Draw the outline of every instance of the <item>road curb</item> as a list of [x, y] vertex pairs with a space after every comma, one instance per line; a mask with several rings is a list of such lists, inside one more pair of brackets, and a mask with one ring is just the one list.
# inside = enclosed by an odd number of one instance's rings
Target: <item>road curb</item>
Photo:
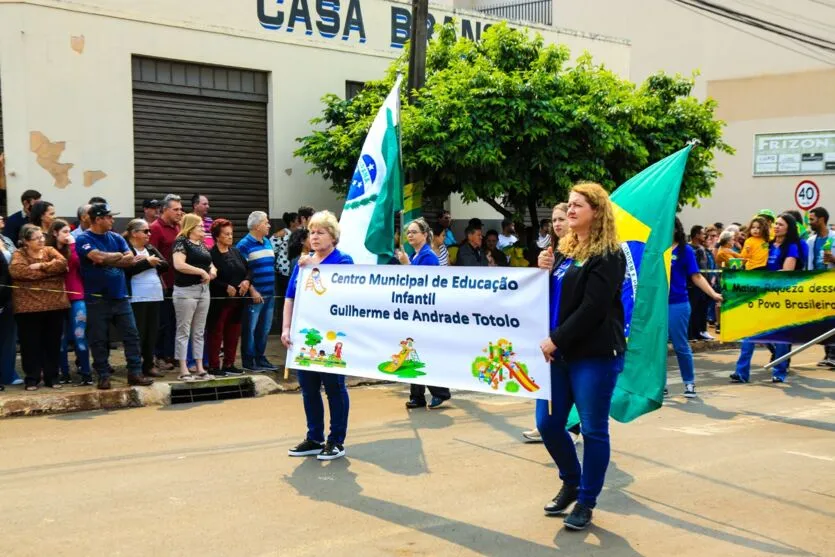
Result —
[[[0, 419], [18, 417], [102, 410], [110, 410], [154, 406], [168, 406], [172, 404], [171, 398], [172, 384], [180, 386], [181, 383], [158, 382], [149, 387], [120, 387], [105, 391], [92, 390], [78, 391], [48, 391], [42, 389], [34, 393], [21, 392], [20, 394], [5, 393], [0, 395]], [[240, 379], [252, 381], [256, 398], [274, 394], [299, 392], [300, 387], [293, 373], [287, 380], [282, 379], [283, 369], [275, 379], [264, 374], [250, 375]], [[738, 349], [739, 343], [720, 343], [716, 341], [695, 341], [690, 344], [694, 353], [700, 353], [721, 350]], [[389, 381], [352, 377], [346, 377], [346, 383], [349, 388], [393, 383]], [[190, 383], [195, 387], [211, 387], [213, 383], [228, 382], [228, 378], [217, 382], [202, 382]], [[676, 353], [670, 348], [667, 355], [672, 356]]]

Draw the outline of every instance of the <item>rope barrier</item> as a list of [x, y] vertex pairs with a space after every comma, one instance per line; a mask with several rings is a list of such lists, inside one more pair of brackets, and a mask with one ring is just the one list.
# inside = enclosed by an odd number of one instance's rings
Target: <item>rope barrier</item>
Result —
[[[86, 297], [91, 297], [103, 299], [110, 299], [105, 296], [100, 294], [86, 294], [83, 292], [78, 292], [59, 289], [49, 289], [16, 285], [0, 285], [0, 288], [4, 288], [33, 291], [70, 294], [75, 295], [82, 295]], [[227, 297], [209, 297], [210, 300], [252, 300], [251, 296], [235, 297]], [[201, 300], [205, 297], [181, 296], [163, 296], [163, 300], [184, 299], [190, 299]], [[262, 295], [263, 300], [271, 299], [281, 299], [286, 297], [281, 295]], [[132, 300], [133, 296], [129, 296], [124, 299]], [[144, 298], [139, 298], [139, 300], [148, 301]]]

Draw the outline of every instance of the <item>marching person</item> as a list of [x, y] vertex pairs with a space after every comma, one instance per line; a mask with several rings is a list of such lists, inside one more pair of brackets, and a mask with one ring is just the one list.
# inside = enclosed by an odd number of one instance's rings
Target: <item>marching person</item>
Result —
[[68, 268], [66, 259], [54, 248], [45, 246], [44, 235], [40, 228], [32, 223], [21, 227], [19, 249], [13, 254], [9, 270], [12, 278], [18, 288], [14, 288], [12, 293], [15, 315], [17, 322], [22, 364], [25, 375], [25, 390], [36, 391], [42, 376], [46, 388], [60, 388], [58, 381], [62, 332], [67, 309], [70, 305], [65, 291], [65, 276]]
[[[539, 343], [544, 357], [551, 365], [552, 411], [547, 400], [537, 400], [537, 425], [547, 449], [557, 466], [563, 484], [558, 494], [544, 507], [547, 515], [564, 514], [575, 500], [574, 508], [564, 521], [566, 529], [583, 530], [591, 523], [593, 509], [603, 486], [610, 455], [609, 412], [616, 380], [623, 367], [626, 345], [624, 333], [624, 312], [621, 300], [621, 291], [626, 265], [617, 236], [612, 205], [604, 188], [592, 182], [573, 187], [569, 198], [567, 217], [570, 231], [560, 242], [556, 258], [550, 247], [539, 255], [538, 267], [551, 271], [551, 334]], [[585, 447], [582, 469], [573, 442], [566, 428], [569, 413], [575, 404], [579, 414]]]
[[56, 219], [51, 225], [46, 238], [46, 245], [55, 248], [68, 262], [68, 271], [65, 276], [65, 288], [70, 304], [70, 309], [65, 320], [61, 342], [60, 383], [67, 384], [71, 382], [68, 350], [70, 337], [73, 339], [77, 368], [80, 378], [80, 386], [88, 386], [93, 385], [86, 334], [87, 316], [86, 305], [84, 301], [84, 290], [80, 267], [80, 260], [74, 248], [75, 239], [71, 236], [69, 224], [61, 219]]
[[[785, 213], [776, 218], [774, 226], [774, 238], [769, 244], [769, 253], [765, 270], [790, 272], [797, 270], [801, 258], [800, 241], [795, 220], [792, 216]], [[755, 342], [745, 339], [742, 343], [735, 373], [730, 375], [731, 383], [748, 383], [750, 378], [750, 367], [755, 347]], [[784, 383], [788, 373], [789, 361], [785, 361], [772, 367], [772, 383]], [[773, 360], [788, 354], [791, 350], [791, 345], [784, 343], [774, 343], [773, 348]]]
[[[835, 231], [830, 230], [828, 222], [830, 217], [829, 212], [823, 207], [815, 207], [809, 211], [809, 225], [812, 232], [807, 240], [807, 253], [806, 270], [823, 270], [835, 268]], [[835, 368], [835, 344], [827, 344], [825, 348], [824, 359], [817, 363], [817, 367]]]
[[[412, 256], [407, 255], [403, 250], [396, 250], [396, 256], [401, 265], [430, 266], [440, 266], [439, 259], [430, 246], [432, 239], [432, 233], [428, 224], [422, 217], [410, 222], [406, 228], [406, 237], [407, 241], [414, 251]], [[406, 404], [407, 409], [423, 408], [427, 406], [425, 395], [425, 385], [411, 384], [410, 399]], [[427, 386], [432, 396], [428, 408], [435, 409], [451, 398], [450, 390], [445, 387]]]
[[123, 237], [112, 231], [114, 215], [106, 204], [92, 204], [89, 213], [91, 227], [77, 238], [75, 248], [80, 259], [87, 311], [87, 339], [93, 362], [93, 368], [98, 376], [97, 389], [108, 390], [112, 388], [111, 379], [112, 369], [109, 363], [109, 328], [114, 325], [122, 337], [128, 375], [128, 384], [134, 386], [150, 386], [154, 381], [141, 373], [142, 366], [139, 336], [128, 296], [124, 269], [133, 266], [135, 259]]
[[[205, 233], [202, 219], [198, 214], [190, 213], [183, 216], [181, 229], [172, 249], [174, 272], [173, 302], [176, 318], [176, 332], [175, 357], [179, 363], [179, 380], [185, 381], [214, 379], [203, 367], [205, 327], [210, 304], [209, 281], [216, 279], [216, 270], [212, 262], [212, 258], [204, 242]], [[189, 342], [191, 342], [196, 369], [196, 375], [189, 371], [187, 357]]]
[[[241, 332], [241, 320], [243, 308], [243, 297], [247, 296], [250, 288], [251, 274], [241, 253], [234, 245], [233, 226], [229, 220], [220, 218], [213, 222], [211, 230], [215, 245], [210, 251], [213, 264], [217, 271], [216, 278], [210, 282], [211, 301], [208, 317], [208, 348], [209, 374], [221, 376], [242, 375], [244, 371], [234, 366]], [[220, 356], [223, 351], [223, 363], [221, 367]]]
[[[691, 304], [692, 294], [688, 292], [688, 283], [692, 283], [700, 292], [718, 303], [722, 301], [722, 296], [714, 291], [705, 277], [701, 274], [694, 249], [687, 241], [681, 221], [676, 217], [674, 222], [673, 247], [671, 259], [670, 284], [668, 299], [668, 334], [676, 355], [684, 388], [684, 397], [694, 399], [697, 395], [695, 385], [695, 371], [693, 355], [688, 338], [691, 320]], [[665, 394], [669, 393], [665, 387]]]
[[[317, 455], [318, 460], [333, 460], [342, 457], [346, 454], [344, 444], [347, 430], [349, 410], [349, 398], [344, 375], [303, 370], [296, 371], [301, 389], [308, 430], [304, 441], [288, 451], [289, 456], [299, 457]], [[293, 308], [297, 290], [300, 266], [309, 265], [332, 264], [353, 264], [352, 258], [336, 249], [340, 234], [339, 224], [335, 216], [329, 211], [322, 211], [313, 215], [307, 223], [310, 234], [310, 243], [313, 253], [302, 258], [290, 277], [284, 305], [283, 328], [281, 338], [283, 345], [288, 349], [291, 345]], [[324, 435], [324, 409], [321, 393], [323, 384], [327, 396], [330, 413], [330, 432], [326, 441]]]
[[[552, 247], [552, 251], [556, 248], [557, 254], [560, 240], [568, 234], [569, 230], [567, 216], [568, 204], [564, 202], [554, 206], [552, 212], [552, 217], [550, 221], [550, 238], [548, 243], [543, 250]], [[530, 443], [538, 443], [542, 442], [542, 437], [537, 428], [531, 430], [522, 432], [523, 439]], [[581, 433], [579, 425], [575, 425], [568, 429], [574, 443], [578, 444], [581, 439], [580, 435]]]
[[150, 224], [144, 219], [133, 219], [128, 223], [124, 236], [136, 261], [135, 265], [125, 270], [127, 285], [136, 324], [139, 333], [142, 359], [142, 371], [145, 376], [154, 377], [164, 377], [164, 372], [155, 366], [154, 352], [159, 330], [161, 305], [163, 301], [163, 285], [161, 275], [168, 270], [169, 264], [158, 250], [150, 242]]

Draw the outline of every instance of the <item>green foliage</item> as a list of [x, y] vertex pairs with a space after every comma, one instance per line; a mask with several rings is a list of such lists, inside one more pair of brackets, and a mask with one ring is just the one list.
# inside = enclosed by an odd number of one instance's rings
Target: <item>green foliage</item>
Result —
[[314, 328], [307, 331], [305, 339], [305, 345], [313, 348], [319, 345], [323, 340], [323, 338], [318, 330]]
[[[695, 80], [658, 73], [636, 86], [583, 54], [572, 65], [566, 46], [545, 45], [541, 37], [508, 28], [505, 24], [491, 26], [478, 43], [456, 36], [453, 25], [438, 26], [428, 49], [426, 86], [415, 93], [415, 104], [406, 105], [408, 92], [403, 90], [402, 140], [405, 169], [419, 171], [425, 178], [425, 196], [438, 198], [460, 193], [466, 201], [484, 200], [499, 209], [496, 199], [520, 212], [566, 199], [568, 189], [578, 181], [597, 181], [611, 190], [647, 166], [679, 150], [692, 138], [702, 142], [690, 155], [679, 204], [696, 204], [699, 197], [709, 196], [719, 176], [713, 165], [714, 152], [734, 153], [732, 148], [721, 140], [723, 123], [714, 118], [716, 103], [711, 99], [701, 102], [690, 96]], [[302, 139], [296, 153], [333, 184], [332, 190], [345, 195], [363, 140], [398, 71], [406, 73], [407, 51], [391, 65], [384, 79], [368, 83], [361, 93], [348, 102], [334, 95], [325, 95], [323, 114], [312, 122], [321, 129]]]

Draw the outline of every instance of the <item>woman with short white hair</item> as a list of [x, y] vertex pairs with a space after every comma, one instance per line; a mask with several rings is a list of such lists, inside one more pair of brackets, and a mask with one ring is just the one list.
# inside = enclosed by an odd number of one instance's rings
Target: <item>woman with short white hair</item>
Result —
[[[307, 434], [305, 440], [288, 452], [289, 456], [311, 456], [316, 455], [319, 460], [333, 460], [345, 456], [344, 442], [347, 430], [349, 409], [349, 398], [344, 375], [303, 370], [296, 370], [297, 376], [302, 391], [303, 401], [307, 422]], [[339, 224], [335, 216], [329, 211], [322, 211], [313, 215], [308, 223], [310, 245], [313, 252], [301, 258], [290, 278], [285, 299], [281, 340], [286, 348], [291, 347], [293, 307], [299, 276], [299, 268], [309, 265], [336, 264], [353, 264], [352, 258], [336, 249], [340, 234]], [[324, 436], [324, 407], [321, 395], [321, 388], [324, 384], [330, 412], [330, 432], [326, 440]]]

